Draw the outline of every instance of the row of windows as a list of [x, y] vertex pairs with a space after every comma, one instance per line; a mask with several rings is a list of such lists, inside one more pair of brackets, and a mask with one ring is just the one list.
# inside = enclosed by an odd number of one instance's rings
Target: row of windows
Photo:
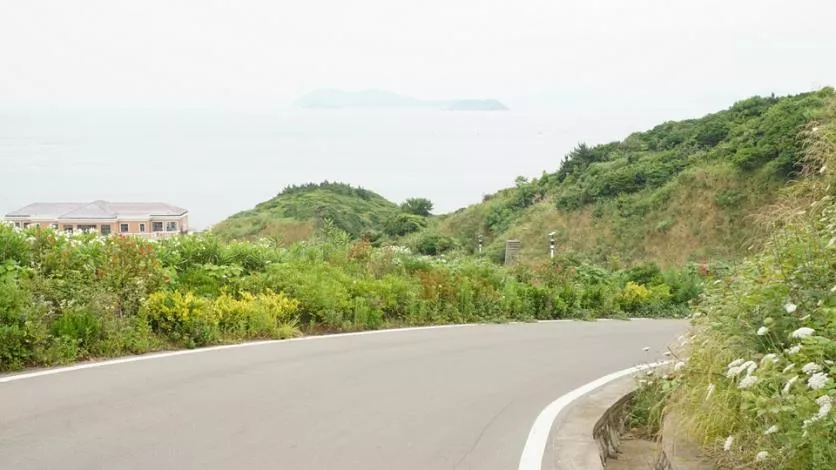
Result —
[[[151, 222], [151, 228], [152, 232], [164, 232], [163, 228], [167, 232], [173, 232], [178, 230], [177, 221], [169, 221], [164, 223], [162, 222]], [[64, 224], [63, 231], [72, 233], [74, 230], [83, 231], [96, 231], [97, 225], [88, 225], [80, 224], [76, 225], [68, 224]], [[102, 235], [107, 235], [111, 234], [111, 225], [107, 224], [103, 224], [99, 226], [99, 230]], [[129, 233], [129, 224], [123, 223], [119, 224], [119, 233]], [[139, 233], [146, 233], [146, 223], [139, 223]], [[22, 223], [22, 228], [28, 228], [31, 224], [26, 222]], [[49, 224], [54, 229], [58, 230], [59, 224]], [[16, 221], [15, 226], [21, 228], [21, 223]], [[36, 222], [35, 227], [39, 227], [42, 225]]]

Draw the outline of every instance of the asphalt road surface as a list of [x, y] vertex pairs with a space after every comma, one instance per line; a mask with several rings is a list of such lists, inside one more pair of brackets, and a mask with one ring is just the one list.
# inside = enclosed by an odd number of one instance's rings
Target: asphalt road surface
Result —
[[608, 373], [661, 358], [663, 352], [687, 327], [682, 320], [638, 320], [469, 326], [283, 342], [118, 364], [0, 383], [0, 469], [42, 469], [274, 469], [373, 470], [516, 469], [531, 426], [541, 410], [560, 395]]

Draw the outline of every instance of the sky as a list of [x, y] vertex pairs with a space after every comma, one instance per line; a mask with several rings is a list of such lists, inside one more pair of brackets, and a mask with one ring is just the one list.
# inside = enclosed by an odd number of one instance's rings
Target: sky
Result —
[[314, 88], [329, 87], [348, 89], [382, 88], [426, 99], [497, 98], [518, 109], [591, 115], [641, 109], [654, 116], [691, 116], [724, 107], [736, 99], [757, 94], [800, 92], [836, 83], [836, 63], [832, 59], [836, 36], [836, 2], [829, 0], [438, 0], [405, 1], [389, 0], [233, 0], [0, 0], [0, 106], [32, 105], [133, 106], [282, 106]]

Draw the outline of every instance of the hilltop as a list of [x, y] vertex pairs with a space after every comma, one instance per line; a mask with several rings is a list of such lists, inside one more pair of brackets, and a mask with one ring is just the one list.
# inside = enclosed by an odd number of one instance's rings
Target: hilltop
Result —
[[803, 134], [825, 118], [821, 110], [836, 100], [832, 87], [818, 91], [783, 97], [750, 97], [724, 110], [695, 119], [663, 123], [649, 130], [628, 135], [625, 140], [592, 146], [580, 143], [557, 165], [558, 169], [530, 180], [518, 176], [515, 186], [484, 197], [483, 202], [443, 216], [417, 215], [370, 191], [338, 183], [313, 184], [285, 189], [278, 196], [219, 224], [214, 231], [225, 239], [244, 239], [275, 235], [290, 242], [312, 236], [318, 223], [327, 218], [354, 237], [366, 237], [375, 243], [403, 243], [429, 255], [459, 247], [473, 253], [479, 234], [485, 238], [485, 255], [499, 262], [504, 258], [504, 244], [509, 238], [522, 240], [521, 261], [537, 261], [547, 257], [547, 234], [554, 231], [559, 253], [613, 266], [655, 262], [664, 266], [677, 266], [689, 261], [738, 259], [766, 235], [757, 221], [774, 219], [770, 205], [800, 177], [800, 165], [805, 153]]
[[312, 236], [318, 224], [325, 219], [330, 219], [334, 225], [355, 237], [359, 237], [367, 231], [381, 230], [383, 223], [399, 211], [398, 206], [372, 191], [342, 183], [327, 182], [288, 187], [269, 200], [258, 204], [252, 209], [238, 213], [218, 224], [211, 230], [223, 239], [251, 239], [263, 237], [277, 237], [286, 242], [298, 241]]
[[508, 110], [504, 104], [494, 99], [425, 100], [415, 98], [398, 94], [384, 90], [371, 89], [354, 92], [332, 89], [321, 89], [306, 94], [294, 102], [294, 106], [304, 108], [396, 108], [420, 108], [454, 110]]
[[759, 216], [770, 217], [768, 207], [790, 182], [800, 177], [800, 163], [804, 155], [804, 132], [820, 122], [825, 105], [836, 100], [832, 87], [818, 91], [783, 97], [754, 97], [737, 102], [728, 109], [696, 119], [663, 123], [648, 131], [635, 133], [621, 141], [593, 146], [580, 144], [561, 161], [558, 170], [530, 180], [518, 177], [515, 186], [484, 197], [484, 201], [440, 218], [435, 230], [457, 239], [462, 246], [473, 247], [479, 233], [485, 237], [487, 254], [498, 261], [503, 258], [505, 239], [520, 239], [523, 244], [521, 258], [531, 260], [546, 257], [547, 233], [555, 231], [559, 251], [579, 254], [598, 262], [615, 264], [654, 261], [664, 265], [677, 265], [690, 260], [737, 258], [763, 237], [757, 222]]

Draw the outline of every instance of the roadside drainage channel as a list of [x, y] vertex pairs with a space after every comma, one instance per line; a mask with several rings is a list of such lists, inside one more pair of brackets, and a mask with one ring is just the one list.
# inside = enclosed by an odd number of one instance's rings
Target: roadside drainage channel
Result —
[[[621, 437], [625, 430], [625, 422], [635, 390], [635, 375], [631, 374], [611, 382], [577, 399], [559, 415], [554, 424], [541, 470], [597, 470], [607, 468], [607, 460], [619, 458], [618, 451], [621, 445]], [[701, 456], [698, 448], [684, 438], [684, 433], [673, 418], [667, 417], [664, 422], [661, 442], [657, 442], [651, 458], [644, 458], [628, 468], [662, 470], [699, 470], [715, 468]]]

